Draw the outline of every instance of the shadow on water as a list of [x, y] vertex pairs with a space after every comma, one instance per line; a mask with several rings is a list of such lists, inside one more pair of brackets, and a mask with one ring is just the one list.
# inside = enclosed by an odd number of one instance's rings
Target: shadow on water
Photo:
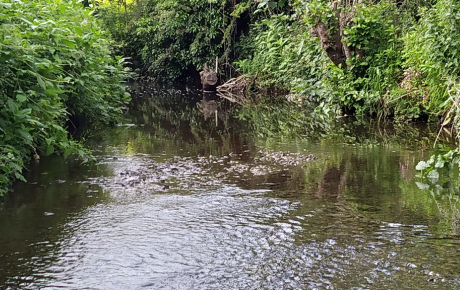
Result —
[[[430, 144], [437, 132], [429, 127], [389, 125], [341, 121], [336, 132], [316, 138], [265, 137], [255, 124], [233, 118], [237, 110], [222, 100], [192, 91], [158, 91], [140, 86], [128, 113], [119, 126], [87, 134], [86, 142], [96, 156], [96, 164], [83, 165], [74, 160], [65, 161], [56, 157], [46, 158], [30, 166], [27, 184], [18, 184], [0, 206], [0, 284], [6, 289], [68, 288], [81, 289], [343, 289], [460, 288], [459, 237], [449, 214], [439, 209], [448, 209], [448, 201], [416, 186], [415, 164], [431, 154]], [[281, 114], [274, 115], [272, 122], [283, 122]]]

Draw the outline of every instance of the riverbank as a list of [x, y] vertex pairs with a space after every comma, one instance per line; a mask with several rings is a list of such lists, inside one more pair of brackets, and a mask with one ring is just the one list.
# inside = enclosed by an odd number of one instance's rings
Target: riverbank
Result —
[[[212, 1], [168, 1], [145, 0], [124, 4], [101, 4], [99, 10], [101, 18], [117, 40], [125, 44], [120, 48], [126, 54], [134, 57], [146, 73], [156, 80], [173, 81], [192, 72], [200, 71], [206, 63], [213, 64], [215, 57], [219, 57], [219, 71], [222, 83], [236, 75], [246, 75], [253, 81], [248, 87], [248, 92], [256, 92], [252, 99], [271, 98], [271, 94], [259, 94], [258, 92], [283, 92], [289, 102], [296, 106], [303, 106], [329, 112], [332, 116], [355, 115], [369, 117], [390, 118], [397, 121], [418, 120], [438, 122], [444, 126], [457, 125], [458, 73], [460, 66], [457, 53], [459, 40], [454, 31], [459, 24], [460, 6], [456, 1], [451, 0], [404, 2], [390, 1], [350, 3], [325, 0], [303, 1], [243, 1], [237, 2], [224, 0]], [[453, 21], [443, 21], [447, 17]]]

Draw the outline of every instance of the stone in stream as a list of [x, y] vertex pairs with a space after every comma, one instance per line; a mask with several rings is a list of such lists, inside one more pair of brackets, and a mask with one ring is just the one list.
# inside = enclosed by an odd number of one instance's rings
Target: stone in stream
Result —
[[216, 90], [217, 83], [218, 79], [217, 76], [217, 72], [210, 68], [205, 64], [203, 69], [204, 70], [200, 72], [201, 81], [203, 89], [203, 91], [208, 92], [215, 92]]
[[255, 157], [247, 159], [248, 154], [240, 154], [230, 153], [226, 155], [218, 157], [212, 155], [208, 156], [186, 157], [174, 157], [163, 162], [152, 161], [149, 165], [144, 165], [140, 164], [137, 168], [124, 169], [114, 176], [97, 179], [96, 183], [106, 189], [122, 187], [129, 190], [149, 192], [220, 186], [224, 183], [232, 183], [243, 180], [252, 180], [277, 173], [282, 173], [294, 169], [298, 170], [306, 165], [310, 161], [316, 160], [316, 156], [288, 152], [267, 150], [262, 150], [257, 152]]

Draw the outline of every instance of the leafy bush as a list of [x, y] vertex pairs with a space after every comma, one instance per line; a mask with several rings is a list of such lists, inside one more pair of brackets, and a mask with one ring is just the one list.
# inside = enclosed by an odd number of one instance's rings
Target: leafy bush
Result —
[[451, 0], [440, 0], [430, 9], [426, 9], [422, 11], [420, 21], [412, 32], [407, 35], [406, 42], [406, 46], [404, 52], [407, 59], [406, 66], [419, 74], [419, 81], [412, 86], [409, 91], [412, 95], [420, 100], [429, 111], [436, 116], [447, 112], [451, 109], [454, 109], [457, 116], [460, 112], [460, 110], [456, 109], [456, 103], [458, 99], [458, 85], [460, 74], [460, 2]]
[[22, 169], [31, 156], [47, 155], [57, 152], [66, 156], [72, 153], [77, 153], [84, 158], [88, 152], [78, 143], [70, 139], [64, 126], [70, 117], [77, 121], [106, 122], [114, 121], [130, 97], [125, 91], [122, 82], [126, 74], [122, 68], [123, 58], [112, 59], [109, 48], [110, 42], [89, 10], [83, 8], [82, 4], [77, 1], [49, 0], [23, 2], [11, 0], [0, 2], [0, 195], [6, 194], [8, 183], [14, 179], [23, 179], [21, 173]]
[[[107, 27], [124, 42], [124, 50], [130, 50], [134, 54], [140, 56], [147, 69], [148, 73], [159, 80], [174, 81], [189, 70], [194, 69], [201, 69], [206, 62], [214, 64], [215, 57], [228, 56], [231, 48], [230, 43], [234, 35], [235, 19], [241, 15], [242, 11], [236, 14], [231, 15], [232, 11], [243, 7], [248, 8], [250, 1], [245, 1], [235, 6], [233, 1], [225, 0], [168, 0], [164, 1], [156, 0], [143, 0], [129, 5], [127, 9], [118, 13], [114, 12], [114, 5], [100, 9], [101, 14]], [[124, 35], [119, 33], [120, 28], [125, 31]]]
[[302, 96], [298, 101], [302, 103], [307, 96], [311, 100], [318, 101], [325, 96], [329, 95], [330, 91], [322, 85], [321, 81], [328, 63], [324, 54], [316, 42], [308, 33], [306, 27], [292, 16], [280, 15], [274, 15], [257, 23], [253, 26], [250, 34], [239, 45], [239, 49], [245, 52], [248, 57], [235, 62], [236, 66], [240, 72], [257, 76], [258, 86], [268, 88], [290, 92]]
[[[421, 99], [414, 98], [407, 92], [406, 88], [415, 84], [418, 80], [409, 76], [417, 73], [405, 68], [403, 32], [410, 30], [408, 25], [414, 25], [415, 17], [419, 17], [413, 3], [409, 6], [404, 2], [399, 8], [394, 1], [367, 2], [351, 5], [324, 0], [303, 1], [297, 0], [295, 12], [289, 15], [274, 15], [253, 25], [250, 33], [240, 45], [243, 51], [249, 51], [253, 57], [237, 60], [236, 65], [244, 73], [250, 73], [257, 76], [260, 87], [272, 87], [296, 93], [303, 102], [319, 101], [341, 107], [345, 112], [360, 115], [370, 114], [384, 116], [393, 116], [404, 119], [419, 118], [426, 110]], [[318, 25], [323, 25], [325, 30], [322, 38], [318, 34]], [[418, 5], [428, 5], [429, 1], [419, 0]], [[349, 56], [341, 55], [345, 49], [349, 50]]]
[[303, 20], [312, 27], [322, 23], [326, 25], [330, 37], [340, 37], [332, 45], [337, 52], [348, 51], [342, 58], [346, 56], [346, 61], [341, 65], [330, 65], [326, 77], [323, 81], [325, 86], [334, 92], [336, 101], [347, 111], [357, 114], [369, 114], [378, 113], [382, 104], [382, 97], [390, 91], [396, 85], [402, 70], [401, 66], [402, 60], [401, 56], [402, 42], [398, 36], [400, 28], [394, 26], [400, 16], [400, 12], [392, 2], [384, 1], [375, 4], [365, 2], [349, 6], [344, 5], [340, 7], [334, 6], [327, 1], [318, 0], [302, 3], [308, 11]]
[[259, 86], [285, 90], [298, 95], [303, 102], [325, 102], [330, 105], [336, 105], [356, 113], [377, 113], [382, 103], [382, 96], [396, 86], [402, 70], [402, 60], [401, 56], [402, 42], [398, 37], [398, 31], [393, 24], [398, 15], [395, 5], [382, 3], [373, 5], [364, 5], [342, 8], [343, 12], [350, 20], [347, 26], [342, 27], [343, 32], [341, 41], [353, 49], [351, 58], [347, 60], [346, 66], [335, 65], [318, 39], [312, 35], [313, 27], [319, 23], [324, 23], [331, 34], [335, 33], [341, 20], [328, 3], [328, 1], [317, 0], [304, 2], [298, 1], [297, 12], [289, 16], [277, 14], [262, 20], [252, 26], [251, 32], [239, 46], [241, 50], [250, 52], [252, 56], [235, 62], [242, 73], [249, 73], [257, 76]]

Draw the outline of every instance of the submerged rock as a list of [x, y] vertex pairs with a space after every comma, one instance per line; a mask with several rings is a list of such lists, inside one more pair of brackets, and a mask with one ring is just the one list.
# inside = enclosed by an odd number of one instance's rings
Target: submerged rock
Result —
[[[269, 176], [279, 175], [284, 176], [291, 170], [305, 166], [309, 162], [317, 159], [315, 156], [289, 152], [262, 150], [257, 152], [256, 156], [248, 158], [247, 153], [241, 154], [230, 153], [221, 157], [214, 156], [180, 157], [176, 156], [163, 162], [157, 162], [148, 158], [142, 158], [137, 166], [130, 165], [130, 167], [119, 171], [113, 176], [99, 178], [93, 181], [107, 190], [118, 188], [129, 190], [151, 192], [178, 190], [202, 189], [220, 186], [224, 184], [234, 184], [240, 181], [250, 181], [261, 179], [267, 180]], [[110, 162], [115, 162], [114, 158], [109, 158]], [[107, 163], [107, 159], [101, 162]]]

